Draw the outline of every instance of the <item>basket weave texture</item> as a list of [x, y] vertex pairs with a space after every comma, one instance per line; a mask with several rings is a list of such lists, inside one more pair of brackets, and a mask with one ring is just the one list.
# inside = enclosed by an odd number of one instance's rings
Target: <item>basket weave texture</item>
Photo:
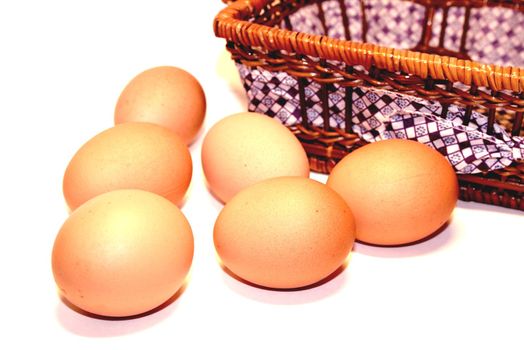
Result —
[[[312, 170], [327, 173], [349, 152], [370, 142], [415, 130], [426, 130], [418, 140], [428, 139], [428, 129], [434, 127], [440, 131], [439, 139], [427, 143], [445, 154], [458, 171], [461, 199], [524, 210], [524, 127], [524, 69], [519, 67], [524, 65], [524, 1], [490, 0], [411, 0], [331, 0], [325, 1], [240, 0], [232, 2], [214, 18], [214, 29], [216, 36], [227, 39], [227, 47], [236, 62], [250, 101], [249, 109], [280, 119], [299, 139], [307, 152]], [[454, 130], [453, 138], [446, 138], [442, 124]], [[486, 153], [484, 160], [469, 161], [482, 152]], [[400, 123], [404, 129], [394, 130], [393, 126]], [[412, 125], [421, 119], [425, 125]], [[478, 145], [480, 138], [486, 144]]]

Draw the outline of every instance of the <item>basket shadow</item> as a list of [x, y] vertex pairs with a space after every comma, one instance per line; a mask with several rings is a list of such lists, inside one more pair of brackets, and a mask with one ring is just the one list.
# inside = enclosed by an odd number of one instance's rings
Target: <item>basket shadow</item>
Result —
[[334, 294], [342, 288], [346, 282], [346, 277], [344, 273], [349, 263], [350, 255], [344, 263], [329, 275], [321, 280], [312, 284], [306, 286], [295, 288], [273, 288], [259, 285], [246, 280], [237, 275], [225, 266], [219, 261], [221, 268], [225, 273], [223, 274], [226, 285], [235, 292], [249, 299], [263, 303], [278, 305], [297, 305], [311, 303], [328, 297]]
[[94, 314], [79, 308], [66, 299], [63, 295], [59, 294], [60, 301], [57, 306], [56, 311], [56, 316], [62, 326], [70, 332], [80, 336], [89, 337], [115, 337], [138, 332], [151, 327], [168, 317], [172, 313], [176, 306], [176, 302], [184, 292], [187, 287], [188, 282], [187, 278], [183, 285], [167, 300], [158, 306], [146, 312], [135, 315], [122, 317], [113, 317]]
[[483, 210], [499, 214], [510, 215], [517, 215], [522, 216], [524, 214], [521, 210], [489, 204], [476, 202], [472, 201], [459, 200], [457, 203], [457, 207], [467, 210], [472, 210], [479, 211]]

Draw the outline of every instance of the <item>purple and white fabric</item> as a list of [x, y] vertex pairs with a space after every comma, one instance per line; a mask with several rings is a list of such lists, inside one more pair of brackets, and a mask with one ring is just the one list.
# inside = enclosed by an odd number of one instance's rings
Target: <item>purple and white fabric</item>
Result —
[[[464, 126], [465, 109], [455, 105], [447, 106], [446, 116], [442, 116], [444, 107], [439, 103], [390, 91], [371, 88], [360, 87], [352, 89], [352, 130], [363, 139], [370, 142], [394, 138], [412, 139], [434, 148], [446, 157], [458, 173], [475, 173], [491, 171], [509, 166], [512, 162], [524, 159], [524, 137], [510, 136], [501, 126], [495, 124], [491, 136], [487, 132], [488, 117], [477, 112], [472, 112], [469, 124]], [[524, 28], [524, 13], [501, 7], [471, 9], [470, 31], [465, 45], [471, 58], [478, 61], [504, 65], [524, 66], [524, 40], [517, 28]], [[299, 85], [298, 80], [284, 72], [272, 72], [261, 68], [236, 64], [249, 99], [248, 110], [263, 113], [276, 118], [286, 125], [292, 125], [303, 122], [300, 108]], [[367, 41], [385, 46], [399, 48], [411, 48], [418, 43], [425, 7], [412, 2], [396, 0], [367, 0], [365, 4], [365, 14], [368, 24]], [[290, 20], [294, 30], [316, 34], [326, 34], [332, 37], [343, 38], [340, 1], [334, 0], [322, 2], [327, 33], [319, 19], [317, 4], [306, 6], [291, 16]], [[322, 128], [324, 121], [322, 116], [321, 85], [311, 80], [306, 80], [304, 88], [307, 122]], [[328, 84], [329, 127], [345, 129], [345, 88], [334, 84]], [[464, 8], [452, 7], [448, 13], [448, 25], [444, 38], [445, 48], [457, 50], [460, 44], [460, 35], [465, 16]], [[362, 13], [359, 0], [345, 0], [346, 10], [349, 20], [352, 40], [362, 41]], [[439, 37], [443, 10], [437, 10], [432, 28], [434, 40]]]
[[[410, 1], [396, 0], [365, 0], [365, 14], [361, 9], [360, 0], [344, 0], [352, 41], [364, 41], [361, 24], [365, 15], [368, 26], [366, 41], [374, 44], [402, 49], [408, 49], [414, 47], [420, 39], [425, 12], [424, 6]], [[465, 47], [472, 60], [484, 63], [501, 65], [524, 66], [524, 41], [522, 35], [522, 28], [524, 28], [524, 13], [507, 8], [499, 7], [480, 7], [471, 9], [468, 34], [466, 38]], [[325, 15], [327, 32], [324, 32], [322, 24], [319, 19], [318, 8], [316, 4], [305, 6], [290, 17], [293, 30], [312, 34], [327, 35], [335, 38], [344, 39], [344, 30], [342, 26], [340, 1], [336, 0], [322, 2], [322, 9]], [[466, 15], [465, 7], [450, 7], [448, 11], [446, 31], [444, 37], [444, 47], [450, 50], [458, 50], [460, 46], [461, 35]], [[440, 34], [443, 17], [443, 9], [436, 9], [432, 27], [432, 38], [430, 45], [437, 46]]]

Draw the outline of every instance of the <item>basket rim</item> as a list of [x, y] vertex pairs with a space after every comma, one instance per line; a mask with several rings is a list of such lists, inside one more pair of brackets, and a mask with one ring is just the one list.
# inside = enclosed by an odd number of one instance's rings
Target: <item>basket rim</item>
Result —
[[[250, 47], [258, 47], [268, 51], [284, 51], [316, 57], [322, 59], [339, 61], [351, 66], [360, 65], [368, 69], [372, 66], [390, 71], [407, 73], [424, 79], [429, 77], [440, 80], [447, 80], [454, 83], [459, 82], [469, 86], [486, 87], [496, 91], [508, 90], [518, 93], [524, 92], [524, 68], [481, 63], [476, 61], [442, 55], [425, 53], [411, 50], [392, 48], [374, 44], [348, 40], [332, 38], [325, 35], [309, 34], [255, 23], [249, 21], [266, 6], [272, 3], [272, 0], [237, 0], [230, 3], [215, 16], [213, 23], [215, 36]], [[488, 0], [475, 0], [470, 3], [478, 7], [488, 5]], [[446, 3], [465, 3], [465, 0], [447, 0]], [[425, 0], [411, 0], [418, 3], [428, 2]], [[517, 3], [516, 8], [520, 9]]]

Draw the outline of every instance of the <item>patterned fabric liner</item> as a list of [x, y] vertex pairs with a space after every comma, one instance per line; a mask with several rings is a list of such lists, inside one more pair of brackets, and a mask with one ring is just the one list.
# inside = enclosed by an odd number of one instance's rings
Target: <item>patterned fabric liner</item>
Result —
[[[453, 105], [448, 106], [446, 117], [442, 119], [442, 107], [440, 103], [380, 89], [359, 87], [353, 89], [352, 96], [353, 105], [352, 114], [352, 130], [367, 142], [371, 142], [394, 138], [412, 139], [434, 148], [446, 157], [458, 173], [479, 173], [507, 167], [514, 161], [524, 159], [524, 137], [510, 136], [501, 126], [495, 124], [493, 135], [487, 135], [488, 118], [480, 113], [473, 111], [468, 126], [462, 125], [466, 109]], [[293, 125], [301, 122], [298, 81], [284, 72], [272, 72], [259, 68], [248, 67], [241, 64], [237, 64], [249, 101], [248, 109], [277, 118], [285, 125]], [[344, 97], [345, 89], [332, 84], [329, 93], [330, 127], [345, 129], [345, 102]], [[308, 82], [305, 91], [308, 122], [319, 127], [323, 127], [322, 108], [319, 97], [320, 85], [314, 82]]]
[[[524, 13], [501, 7], [482, 7], [471, 9], [468, 34], [466, 38], [465, 47], [472, 60], [484, 63], [500, 65], [524, 66], [524, 42], [522, 38], [522, 28], [524, 28]], [[420, 38], [425, 11], [424, 6], [410, 1], [396, 0], [365, 0], [365, 15], [368, 26], [366, 41], [372, 43], [384, 46], [402, 49], [410, 49], [417, 45]], [[305, 6], [289, 17], [293, 30], [306, 33], [325, 35], [335, 38], [345, 39], [341, 13], [342, 9], [338, 0], [322, 1], [322, 7], [326, 21], [326, 33], [319, 18], [319, 12], [316, 4]], [[463, 25], [466, 12], [464, 7], [450, 7], [448, 11], [446, 29], [443, 43], [445, 48], [454, 51], [459, 51]], [[344, 0], [349, 23], [350, 34], [353, 41], [364, 41], [361, 25], [363, 18], [359, 0]], [[437, 9], [433, 21], [430, 45], [437, 46], [440, 34], [443, 17], [443, 9]]]
[[[454, 105], [449, 106], [445, 118], [441, 118], [443, 106], [439, 103], [379, 89], [359, 87], [352, 90], [352, 130], [363, 139], [370, 142], [394, 138], [412, 139], [434, 148], [444, 155], [454, 167], [457, 173], [477, 173], [503, 168], [515, 161], [524, 159], [524, 137], [510, 136], [500, 125], [495, 125], [493, 135], [487, 135], [487, 117], [474, 111], [468, 125], [463, 125], [465, 109]], [[524, 43], [519, 28], [524, 28], [524, 14], [503, 7], [471, 9], [470, 26], [466, 42], [466, 50], [472, 59], [481, 62], [502, 65], [524, 66]], [[249, 101], [248, 109], [277, 118], [286, 125], [293, 125], [301, 122], [298, 80], [284, 72], [272, 72], [256, 67], [249, 67], [237, 64]], [[365, 0], [365, 14], [368, 25], [366, 41], [384, 46], [409, 49], [419, 42], [425, 7], [412, 2], [397, 0]], [[341, 15], [342, 8], [338, 0], [322, 1], [322, 8], [326, 20], [325, 29], [320, 20], [317, 4], [305, 6], [289, 17], [293, 30], [306, 33], [327, 35], [336, 38], [344, 39]], [[328, 84], [329, 127], [345, 129], [345, 88], [334, 84]], [[454, 51], [459, 49], [465, 10], [461, 7], [450, 7], [448, 13], [446, 32], [444, 36], [444, 47]], [[306, 112], [308, 122], [319, 127], [323, 127], [322, 108], [320, 101], [321, 85], [308, 79], [305, 84]], [[362, 25], [363, 14], [358, 0], [344, 0], [352, 41], [363, 41]], [[437, 8], [433, 22], [431, 45], [437, 45], [443, 17], [442, 10]]]
[[448, 113], [446, 120], [435, 115], [416, 112], [396, 112], [385, 124], [384, 139], [393, 138], [411, 139], [427, 145], [435, 149], [447, 158], [457, 173], [468, 174], [486, 172], [507, 167], [515, 161], [524, 159], [524, 138], [515, 136], [511, 137], [499, 126], [495, 124], [495, 132], [493, 136], [479, 130], [486, 129], [487, 118], [478, 114], [472, 117], [472, 122], [466, 126], [462, 125], [463, 113]]

